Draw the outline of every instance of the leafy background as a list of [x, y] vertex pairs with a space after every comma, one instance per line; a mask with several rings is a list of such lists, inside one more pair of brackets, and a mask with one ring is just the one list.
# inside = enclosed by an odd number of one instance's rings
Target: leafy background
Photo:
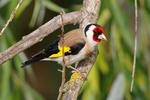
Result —
[[[135, 78], [135, 83], [133, 89], [133, 93], [130, 93], [130, 88], [132, 68], [133, 58], [134, 36], [134, 0], [102, 0], [102, 4], [100, 9], [100, 13], [98, 23], [104, 27], [105, 33], [108, 39], [108, 42], [103, 42], [98, 45], [99, 49], [99, 54], [95, 64], [90, 73], [87, 80], [84, 85], [80, 92], [78, 99], [81, 100], [146, 100], [150, 100], [150, 34], [150, 0], [138, 0], [138, 36], [137, 55], [137, 59]], [[0, 66], [0, 100], [55, 100], [57, 97], [59, 88], [61, 81], [61, 73], [56, 71], [62, 67], [55, 62], [39, 62], [31, 65], [25, 68], [24, 69], [20, 68], [21, 63], [48, 45], [49, 43], [57, 38], [60, 32], [60, 29], [51, 35], [45, 38], [42, 42], [38, 43], [30, 48], [19, 54], [12, 59], [1, 65]], [[55, 16], [59, 14], [62, 7], [67, 12], [78, 10], [82, 7], [82, 0], [24, 0], [15, 17], [13, 21], [8, 27], [0, 39], [0, 50], [1, 52], [5, 50], [18, 41], [25, 35], [33, 31], [41, 25], [45, 23]], [[14, 8], [15, 8], [19, 0], [0, 0], [0, 30], [4, 26]], [[78, 27], [78, 25], [66, 25], [65, 28], [65, 32]], [[68, 68], [67, 73], [67, 80], [70, 76], [70, 71]]]

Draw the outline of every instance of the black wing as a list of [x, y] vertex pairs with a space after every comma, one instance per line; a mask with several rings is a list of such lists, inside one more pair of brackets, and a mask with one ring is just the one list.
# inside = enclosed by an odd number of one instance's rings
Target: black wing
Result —
[[72, 52], [67, 52], [66, 51], [65, 56], [70, 55], [74, 55], [78, 54], [81, 49], [85, 46], [85, 42], [82, 42], [78, 43], [70, 47], [72, 49], [70, 51]]
[[[32, 57], [32, 58], [27, 61], [24, 62], [21, 67], [24, 67], [28, 65], [41, 60], [42, 59], [47, 58], [53, 54], [57, 54], [59, 52], [58, 45], [60, 39], [57, 40], [53, 42], [54, 43], [49, 44], [47, 48], [42, 50], [42, 51], [38, 53], [33, 56]], [[70, 47], [71, 48], [70, 52], [66, 52], [65, 55], [65, 56], [72, 55], [77, 55], [75, 54], [79, 53], [80, 50], [85, 46], [85, 42], [81, 42], [79, 43], [78, 43]]]
[[51, 55], [59, 52], [58, 48], [58, 44], [60, 39], [57, 40], [50, 44], [48, 46], [46, 49], [44, 49], [38, 53], [33, 56], [32, 55], [32, 59], [31, 57], [28, 61], [25, 61], [24, 64], [23, 62], [21, 67], [24, 67], [28, 65], [41, 60], [42, 59], [49, 57]]

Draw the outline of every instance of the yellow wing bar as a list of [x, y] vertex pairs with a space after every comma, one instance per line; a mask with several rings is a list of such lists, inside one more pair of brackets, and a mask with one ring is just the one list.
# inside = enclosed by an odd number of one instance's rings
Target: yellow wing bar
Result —
[[[60, 47], [58, 47], [59, 51], [57, 54], [53, 54], [50, 56], [48, 57], [51, 58], [62, 57], [63, 55], [62, 47], [58, 46]], [[70, 52], [70, 47], [66, 47], [65, 45], [64, 49], [64, 53], [69, 52], [70, 54], [71, 50]]]

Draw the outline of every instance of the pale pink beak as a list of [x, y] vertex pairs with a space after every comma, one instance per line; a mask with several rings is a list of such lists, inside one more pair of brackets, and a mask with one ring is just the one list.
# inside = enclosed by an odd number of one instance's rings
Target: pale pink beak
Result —
[[104, 34], [102, 34], [98, 36], [98, 39], [104, 40], [108, 40], [107, 39]]

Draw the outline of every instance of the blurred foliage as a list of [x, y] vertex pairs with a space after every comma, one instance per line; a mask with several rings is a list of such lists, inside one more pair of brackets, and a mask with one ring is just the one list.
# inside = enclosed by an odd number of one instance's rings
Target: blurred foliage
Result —
[[[99, 54], [97, 58], [96, 62], [89, 75], [88, 78], [80, 92], [78, 100], [150, 100], [150, 35], [150, 0], [138, 0], [138, 37], [137, 60], [135, 76], [135, 81], [133, 89], [133, 93], [130, 93], [130, 88], [132, 68], [133, 58], [134, 36], [134, 4], [133, 0], [102, 0], [102, 4], [100, 10], [100, 15], [97, 23], [103, 26], [108, 40], [107, 42], [103, 42], [98, 45], [99, 50]], [[40, 62], [32, 70], [30, 66], [26, 68], [26, 74], [24, 70], [20, 68], [21, 63], [27, 59], [25, 53], [20, 53], [12, 59], [1, 65], [0, 66], [0, 100], [43, 100], [56, 99], [61, 79], [61, 73], [57, 72], [58, 67], [53, 67], [59, 65], [53, 62], [49, 63], [44, 63], [45, 66], [52, 66], [50, 67], [42, 67], [44, 62]], [[82, 0], [71, 0], [73, 1], [65, 0], [28, 0], [24, 0], [21, 6], [17, 12], [15, 18], [4, 33], [0, 39], [0, 52], [5, 50], [22, 38], [22, 36], [38, 27], [55, 16], [58, 15], [62, 8], [67, 12], [78, 10], [82, 7]], [[0, 30], [4, 26], [14, 8], [15, 8], [19, 0], [0, 0]], [[31, 56], [33, 54], [34, 54], [40, 50], [37, 50], [47, 45], [49, 41], [51, 41], [57, 38], [57, 35], [52, 35], [56, 37], [52, 37], [47, 38], [42, 42], [28, 50], [26, 53]], [[32, 83], [34, 75], [38, 81]], [[75, 26], [66, 26], [70, 29], [65, 30], [71, 30]], [[43, 72], [45, 75], [44, 77]], [[29, 86], [28, 81], [30, 84]]]

